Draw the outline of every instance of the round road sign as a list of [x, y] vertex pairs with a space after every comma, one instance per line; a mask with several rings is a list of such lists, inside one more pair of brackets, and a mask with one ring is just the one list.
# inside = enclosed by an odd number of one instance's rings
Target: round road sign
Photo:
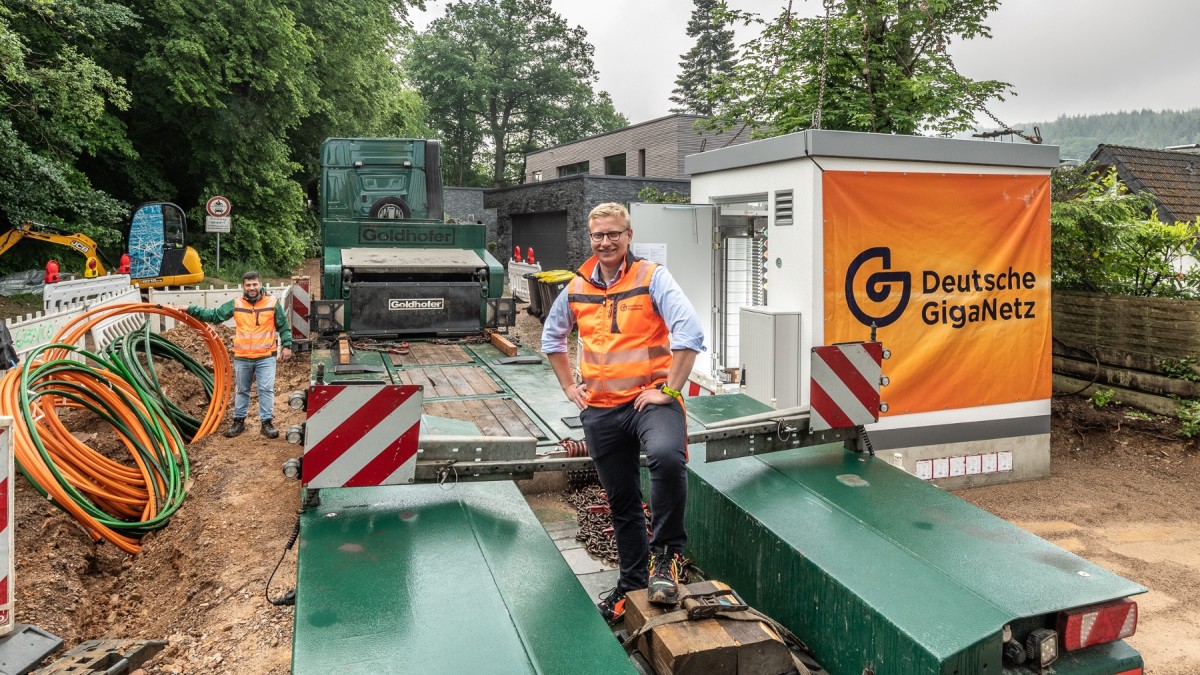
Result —
[[220, 217], [229, 215], [231, 208], [231, 203], [226, 197], [220, 196], [213, 196], [206, 202], [206, 210], [208, 215], [215, 217]]

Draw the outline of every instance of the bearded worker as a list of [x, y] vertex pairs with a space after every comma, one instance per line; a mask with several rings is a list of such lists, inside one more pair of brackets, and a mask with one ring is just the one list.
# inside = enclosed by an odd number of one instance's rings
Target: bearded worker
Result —
[[230, 438], [237, 436], [245, 430], [245, 420], [248, 414], [251, 383], [256, 384], [258, 399], [258, 412], [261, 435], [274, 439], [280, 434], [273, 424], [274, 390], [276, 370], [276, 358], [287, 361], [292, 355], [292, 335], [284, 309], [274, 297], [264, 293], [258, 273], [252, 271], [244, 274], [242, 280], [242, 295], [214, 309], [191, 305], [186, 308], [188, 314], [202, 321], [219, 324], [233, 318], [237, 327], [233, 343], [233, 366], [235, 373], [235, 403], [232, 424], [223, 436]]

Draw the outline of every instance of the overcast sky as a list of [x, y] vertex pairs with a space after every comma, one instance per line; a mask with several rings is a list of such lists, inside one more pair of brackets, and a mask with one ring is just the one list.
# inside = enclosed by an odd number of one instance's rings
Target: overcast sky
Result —
[[[1194, 55], [1200, 20], [1200, 0], [1002, 0], [1000, 9], [984, 21], [992, 30], [993, 38], [951, 44], [950, 51], [961, 74], [972, 79], [998, 79], [1012, 83], [1017, 95], [988, 108], [1009, 125], [1053, 120], [1063, 113], [1071, 115], [1144, 109], [1188, 109], [1200, 107], [1200, 68]], [[595, 48], [595, 64], [599, 72], [598, 88], [610, 92], [617, 109], [634, 124], [668, 114], [680, 57], [694, 45], [685, 30], [693, 7], [692, 0], [552, 0], [552, 5], [570, 24], [583, 26]], [[787, 0], [731, 0], [731, 6], [764, 14], [777, 15]], [[447, 2], [426, 0], [427, 13], [414, 12], [413, 19], [418, 30], [443, 13]], [[820, 0], [793, 0], [793, 10], [807, 17], [823, 13]], [[739, 32], [738, 45], [753, 36]], [[995, 126], [984, 118], [982, 126]]]

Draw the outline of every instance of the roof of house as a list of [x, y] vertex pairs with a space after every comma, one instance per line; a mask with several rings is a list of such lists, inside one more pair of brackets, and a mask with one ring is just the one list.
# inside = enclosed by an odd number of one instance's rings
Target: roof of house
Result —
[[1092, 154], [1088, 160], [1102, 166], [1115, 166], [1119, 177], [1132, 191], [1152, 193], [1159, 203], [1159, 217], [1164, 221], [1191, 221], [1200, 217], [1200, 156], [1194, 153], [1169, 150], [1160, 150], [1101, 144]]
[[603, 132], [575, 140], [562, 143], [544, 148], [541, 148], [525, 153], [529, 156], [570, 145], [617, 133], [625, 132], [631, 129], [661, 122], [669, 119], [686, 118], [694, 120], [703, 118], [706, 116], [687, 113], [675, 113], [663, 116], [609, 131]]

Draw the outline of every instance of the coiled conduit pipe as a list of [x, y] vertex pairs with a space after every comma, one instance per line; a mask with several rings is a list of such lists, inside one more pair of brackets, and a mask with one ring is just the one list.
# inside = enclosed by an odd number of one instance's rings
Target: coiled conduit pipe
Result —
[[[215, 329], [179, 310], [148, 303], [129, 303], [98, 308], [81, 315], [62, 327], [51, 341], [28, 354], [22, 367], [9, 370], [0, 381], [0, 414], [14, 417], [13, 452], [21, 471], [39, 493], [73, 516], [95, 541], [108, 541], [129, 554], [138, 553], [142, 536], [165, 526], [184, 499], [189, 470], [184, 443], [161, 397], [161, 387], [148, 387], [128, 358], [112, 358], [122, 347], [109, 351], [109, 359], [76, 346], [98, 323], [130, 313], [159, 314], [176, 320], [201, 334], [213, 361], [212, 395], [206, 415], [196, 424], [194, 438], [199, 439], [217, 429], [228, 405], [232, 372], [229, 357]], [[133, 467], [110, 458], [75, 438], [58, 417], [60, 406], [88, 409], [109, 425], [132, 457]], [[85, 363], [70, 358], [74, 354], [85, 356]]]

